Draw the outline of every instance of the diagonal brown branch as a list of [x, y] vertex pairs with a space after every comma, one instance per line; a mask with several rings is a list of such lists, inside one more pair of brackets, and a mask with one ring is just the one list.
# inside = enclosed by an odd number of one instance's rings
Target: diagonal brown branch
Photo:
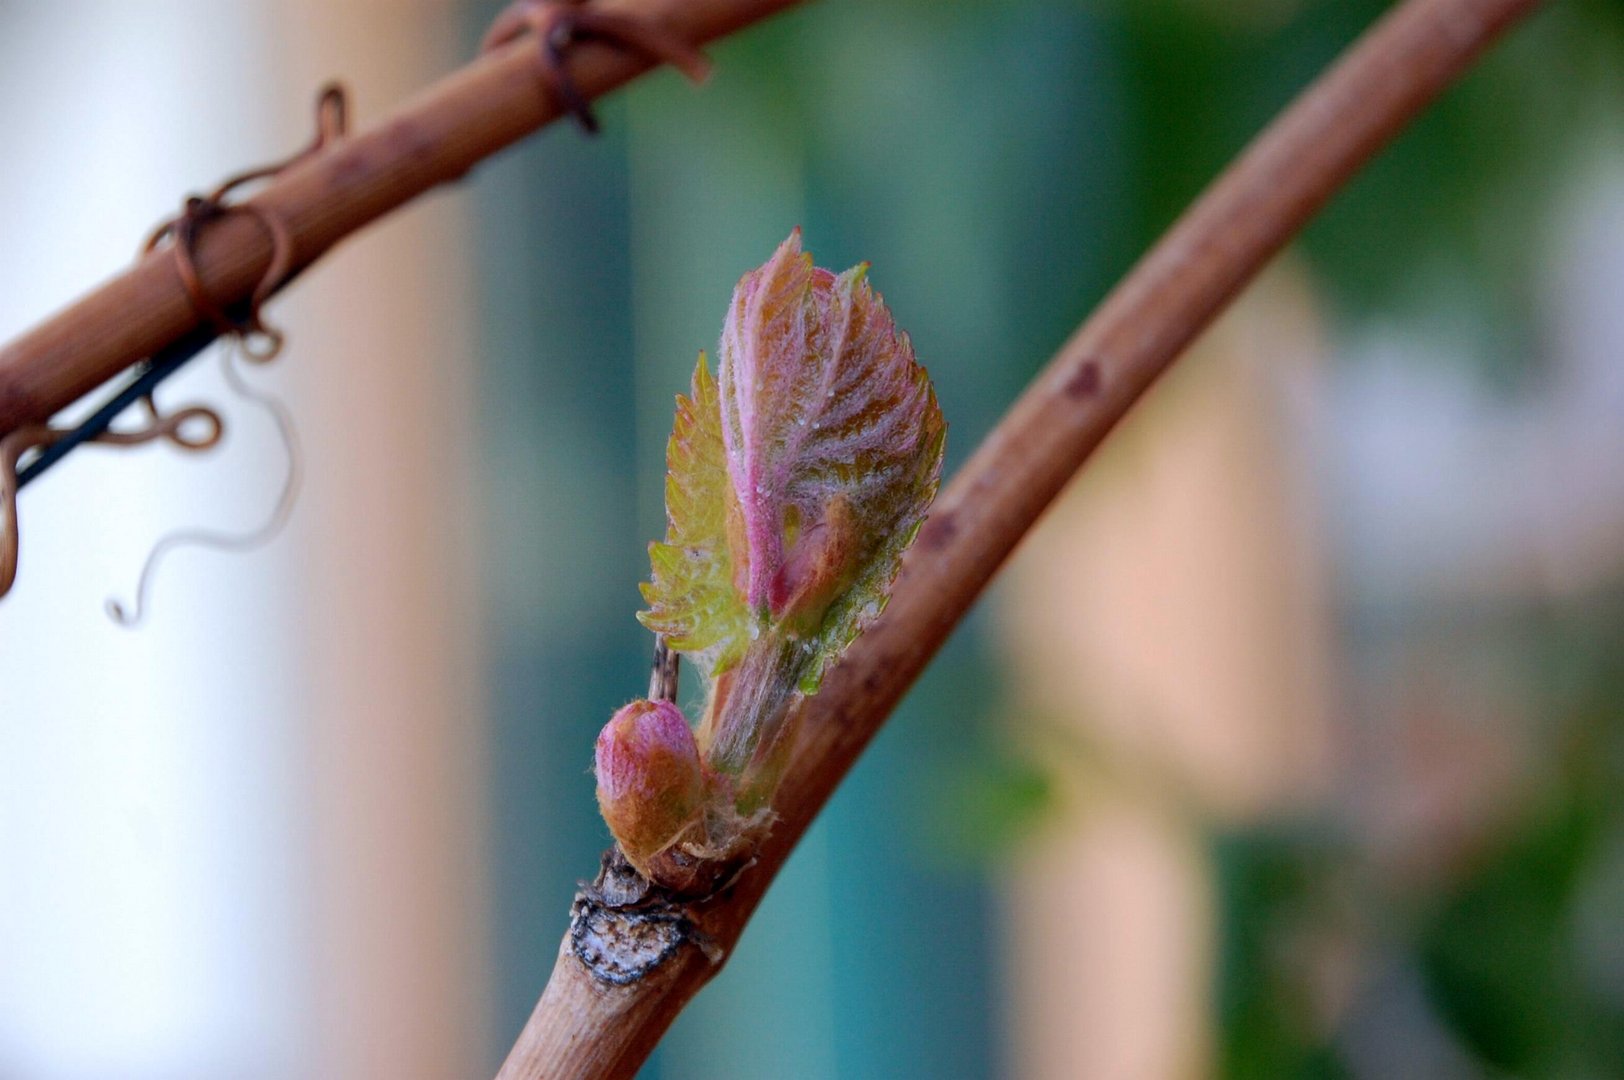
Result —
[[[564, 114], [563, 103], [545, 89], [536, 42], [520, 39], [457, 71], [377, 125], [280, 174], [248, 204], [265, 209], [288, 229], [293, 268], [306, 266], [341, 239], [440, 184], [464, 176], [474, 165]], [[159, 351], [199, 325], [199, 316], [167, 252], [149, 255], [0, 350], [0, 437], [25, 424], [40, 423], [127, 368]], [[271, 238], [252, 215], [233, 215], [201, 235], [195, 261], [206, 293], [225, 308], [244, 300], [264, 276], [273, 256]], [[659, 26], [695, 45], [716, 39], [793, 5], [798, 0], [605, 0], [593, 10]], [[631, 80], [653, 65], [639, 54], [585, 41], [571, 52], [571, 72], [581, 93], [588, 101]]]
[[719, 970], [706, 953], [726, 957], [788, 854], [860, 752], [1029, 528], [1135, 401], [1253, 276], [1361, 166], [1480, 56], [1504, 29], [1537, 6], [1538, 0], [1408, 0], [1369, 31], [1256, 139], [1137, 265], [1025, 392], [942, 495], [908, 556], [885, 614], [855, 643], [807, 706], [795, 759], [774, 801], [781, 817], [755, 863], [723, 894], [686, 909], [698, 932], [633, 983], [615, 986], [595, 978], [564, 942], [549, 984], [501, 1071], [502, 1080], [630, 1077], [686, 1002]]

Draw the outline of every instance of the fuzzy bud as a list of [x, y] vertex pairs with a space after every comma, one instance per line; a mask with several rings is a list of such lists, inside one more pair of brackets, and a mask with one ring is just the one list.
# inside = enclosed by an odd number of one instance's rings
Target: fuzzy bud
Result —
[[803, 634], [817, 631], [830, 602], [848, 587], [856, 565], [858, 533], [849, 502], [844, 495], [837, 494], [830, 501], [824, 518], [800, 533], [769, 587], [769, 602], [772, 615]]
[[650, 859], [673, 844], [700, 817], [705, 790], [704, 773], [693, 734], [681, 711], [672, 702], [639, 700], [622, 707], [605, 726], [597, 739], [595, 757], [598, 801], [602, 815], [629, 861], [643, 871]]

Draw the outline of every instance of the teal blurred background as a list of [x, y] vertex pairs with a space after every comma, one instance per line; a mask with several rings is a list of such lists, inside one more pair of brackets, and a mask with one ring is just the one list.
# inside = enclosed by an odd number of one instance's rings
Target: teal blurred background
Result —
[[[822, 266], [864, 260], [934, 377], [949, 418], [949, 474], [1076, 323], [1232, 154], [1385, 5], [1341, 2], [923, 3], [816, 4], [716, 47], [717, 76], [699, 93], [665, 72], [605, 105], [601, 140], [554, 129], [478, 179], [493, 572], [497, 1032], [518, 1028], [547, 972], [571, 888], [560, 865], [586, 875], [603, 840], [582, 761], [546, 748], [589, 743], [607, 708], [631, 694], [649, 643], [631, 619], [647, 539], [661, 532], [660, 476], [671, 405], [699, 348], [711, 348], [732, 282], [798, 223]], [[1324, 516], [1338, 680], [1333, 722], [1354, 728], [1344, 775], [1310, 805], [1260, 813], [1243, 825], [1193, 821], [1219, 907], [1210, 1059], [1187, 1071], [1231, 1076], [1624, 1075], [1624, 892], [1619, 719], [1624, 708], [1618, 531], [1611, 568], [1578, 596], [1502, 595], [1436, 605], [1414, 581], [1395, 599], [1338, 562], [1338, 517], [1360, 493], [1341, 489], [1335, 459], [1314, 474], [1314, 511]], [[1010, 913], [999, 888], [1014, 849], [1055, 814], [1051, 768], [1009, 751], [1010, 674], [983, 612], [968, 621], [896, 715], [786, 870], [724, 976], [682, 1018], [644, 1074], [651, 1077], [978, 1077], [1010, 1068]], [[1461, 364], [1459, 385], [1503, 404], [1533, 397], [1551, 377], [1548, 244], [1578, 177], [1608, 168], [1619, 198], [1621, 6], [1577, 2], [1540, 14], [1351, 186], [1305, 237], [1292, 262], [1334, 342], [1357, 341], [1373, 323], [1447, 336], [1449, 357], [1411, 356], [1406, 362]], [[1445, 687], [1488, 665], [1531, 724], [1509, 736], [1530, 773], [1491, 820], [1462, 826], [1472, 858], [1421, 885], [1385, 868], [1355, 818], [1368, 710], [1406, 656], [1432, 650], [1431, 678]], [[1328, 975], [1281, 943], [1284, 936], [1342, 941], [1364, 967], [1340, 1013], [1311, 1002]], [[1607, 264], [1613, 335], [1624, 316], [1624, 254]], [[1601, 445], [1615, 524], [1624, 438]], [[1357, 432], [1328, 433], [1292, 452], [1336, 458]], [[1624, 427], [1617, 373], [1604, 423]], [[526, 559], [540, 533], [553, 557]], [[470, 12], [470, 38], [493, 8]]]
[[[596, 730], [644, 685], [652, 641], [634, 620], [650, 541], [663, 532], [663, 444], [698, 350], [713, 351], [732, 285], [799, 224], [820, 266], [862, 262], [937, 383], [951, 475], [1076, 325], [1234, 154], [1387, 6], [1356, 0], [825, 0], [718, 43], [704, 88], [660, 71], [600, 104], [601, 138], [558, 124], [326, 259], [276, 310], [293, 344], [269, 379], [301, 416], [313, 464], [297, 524], [269, 553], [170, 566], [151, 627], [132, 641], [97, 624], [100, 599], [158, 531], [223, 507], [252, 522], [281, 451], [245, 420], [246, 463], [176, 466], [160, 499], [128, 465], [75, 462], [26, 498], [24, 576], [0, 629], [0, 1077], [467, 1076], [495, 1070], [552, 970], [572, 893], [606, 844], [588, 765]], [[644, 1078], [1624, 1077], [1624, 3], [1560, 0], [1534, 16], [1350, 185], [1105, 446], [918, 683], [797, 850], [721, 976], [679, 1018]], [[0, 137], [20, 149], [0, 182], [0, 229], [26, 257], [0, 269], [0, 330], [16, 333], [113, 268], [179, 192], [306, 138], [308, 91], [330, 72], [353, 81], [363, 124], [473, 54], [497, 2], [0, 0]]]

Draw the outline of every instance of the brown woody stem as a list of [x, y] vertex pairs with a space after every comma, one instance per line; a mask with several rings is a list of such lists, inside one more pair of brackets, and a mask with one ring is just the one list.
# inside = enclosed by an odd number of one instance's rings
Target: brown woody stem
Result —
[[[463, 176], [476, 164], [562, 115], [566, 106], [546, 89], [540, 51], [534, 41], [516, 40], [457, 71], [369, 130], [344, 140], [279, 174], [245, 204], [262, 209], [286, 227], [292, 268], [308, 265], [341, 239], [440, 184]], [[200, 317], [166, 250], [149, 255], [0, 350], [0, 437], [24, 424], [39, 423], [198, 326]], [[194, 258], [203, 292], [227, 309], [247, 298], [272, 264], [273, 244], [257, 214], [227, 216], [201, 232]], [[592, 6], [598, 17], [657, 27], [694, 46], [718, 38], [793, 5], [797, 0], [605, 0]], [[642, 53], [586, 40], [570, 50], [571, 82], [589, 100], [625, 83], [654, 65]]]
[[[1334, 193], [1484, 52], [1503, 30], [1537, 6], [1538, 0], [1407, 0], [1371, 29], [1259, 136], [1143, 258], [1027, 389], [942, 495], [909, 553], [885, 613], [851, 648], [804, 707], [795, 754], [774, 801], [779, 819], [753, 864], [717, 896], [679, 908], [685, 920], [663, 940], [675, 944], [640, 977], [620, 986], [593, 975], [565, 940], [549, 984], [500, 1073], [502, 1080], [630, 1078], [684, 1004], [715, 974], [792, 848], [878, 728], [1027, 531], [1095, 448], [1160, 374]], [[648, 946], [629, 923], [628, 948]]]

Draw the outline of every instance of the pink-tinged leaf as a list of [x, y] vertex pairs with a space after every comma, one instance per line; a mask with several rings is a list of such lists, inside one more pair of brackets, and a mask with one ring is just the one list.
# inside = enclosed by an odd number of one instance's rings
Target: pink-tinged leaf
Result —
[[[882, 608], [901, 555], [919, 526], [937, 487], [945, 427], [925, 370], [915, 362], [911, 344], [867, 282], [866, 263], [838, 275], [814, 267], [795, 231], [762, 267], [745, 275], [735, 292], [722, 336], [719, 378], [727, 465], [742, 518], [743, 552], [738, 552], [747, 607], [767, 624], [780, 624], [810, 647], [808, 661], [798, 680], [803, 691], [815, 690], [823, 670]], [[796, 609], [797, 599], [817, 610]]]

